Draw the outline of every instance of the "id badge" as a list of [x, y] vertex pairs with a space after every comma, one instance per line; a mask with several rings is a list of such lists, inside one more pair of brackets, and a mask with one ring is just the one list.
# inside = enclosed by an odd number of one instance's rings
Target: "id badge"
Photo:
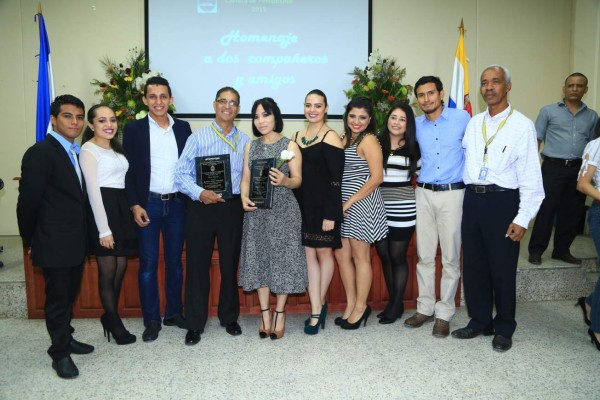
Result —
[[479, 175], [479, 180], [486, 180], [488, 171], [488, 168], [484, 166], [482, 167], [481, 167]]

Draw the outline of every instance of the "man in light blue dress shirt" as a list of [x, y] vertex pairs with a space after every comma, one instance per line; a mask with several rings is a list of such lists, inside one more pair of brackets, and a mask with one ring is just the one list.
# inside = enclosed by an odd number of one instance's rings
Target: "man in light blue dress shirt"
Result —
[[[444, 92], [442, 83], [438, 77], [424, 76], [415, 83], [415, 92], [419, 106], [425, 114], [416, 118], [417, 138], [421, 152], [421, 170], [417, 182], [416, 195], [417, 217], [416, 227], [418, 260], [417, 269], [417, 278], [419, 293], [417, 300], [417, 312], [405, 321], [405, 327], [416, 328], [435, 319], [432, 335], [443, 339], [449, 335], [449, 323], [455, 312], [455, 297], [460, 277], [461, 221], [465, 185], [462, 180], [464, 165], [463, 136], [470, 117], [466, 111], [443, 107]], [[439, 242], [441, 250], [443, 267], [438, 302], [435, 289], [436, 265], [436, 257]]]
[[581, 101], [588, 89], [588, 81], [586, 76], [580, 73], [573, 73], [566, 78], [563, 88], [564, 100], [546, 106], [541, 109], [535, 123], [537, 133], [538, 143], [544, 143], [542, 151], [543, 162], [542, 169], [543, 183], [546, 196], [537, 215], [528, 246], [530, 263], [537, 265], [542, 263], [541, 257], [548, 246], [554, 225], [554, 240], [552, 258], [572, 264], [581, 264], [581, 260], [570, 254], [570, 247], [577, 234], [578, 228], [584, 208], [585, 195], [576, 190], [576, 186], [584, 148], [588, 142], [594, 138], [594, 130], [599, 115]]
[[[194, 345], [198, 343], [207, 321], [209, 304], [210, 278], [209, 271], [216, 237], [218, 245], [221, 280], [218, 308], [218, 315], [221, 326], [225, 327], [227, 333], [233, 336], [243, 333], [237, 321], [239, 314], [239, 298], [237, 277], [244, 213], [240, 198], [240, 186], [243, 168], [244, 148], [251, 141], [250, 137], [236, 127], [234, 121], [240, 109], [240, 95], [234, 88], [224, 87], [217, 92], [214, 103], [215, 118], [210, 125], [197, 130], [191, 135], [177, 164], [175, 174], [177, 189], [189, 197], [186, 218], [186, 270], [185, 303], [186, 319], [188, 331], [185, 338], [185, 345]], [[199, 185], [196, 176], [196, 157], [224, 155], [229, 154], [232, 192], [232, 196], [223, 196]]]

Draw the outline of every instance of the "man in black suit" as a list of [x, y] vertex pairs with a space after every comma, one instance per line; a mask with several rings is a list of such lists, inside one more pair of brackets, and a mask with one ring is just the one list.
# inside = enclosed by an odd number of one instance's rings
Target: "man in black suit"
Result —
[[171, 117], [168, 113], [169, 107], [173, 102], [171, 89], [167, 80], [161, 77], [152, 77], [147, 80], [143, 100], [149, 109], [149, 115], [141, 120], [134, 121], [126, 125], [123, 138], [123, 145], [129, 161], [129, 169], [126, 176], [126, 190], [130, 207], [138, 227], [139, 259], [139, 290], [145, 328], [142, 337], [143, 341], [148, 342], [156, 339], [161, 328], [161, 319], [157, 275], [160, 235], [162, 231], [165, 265], [165, 290], [166, 304], [164, 325], [184, 328], [185, 322], [182, 313], [183, 308], [182, 299], [183, 269], [181, 256], [183, 251], [185, 205], [183, 195], [176, 190], [174, 182], [174, 168], [191, 132], [189, 123]]
[[70, 355], [91, 353], [94, 347], [77, 341], [72, 336], [71, 320], [72, 306], [80, 287], [87, 245], [86, 210], [86, 192], [77, 157], [80, 148], [74, 141], [81, 133], [84, 123], [84, 104], [76, 97], [69, 95], [57, 96], [51, 106], [51, 121], [53, 129], [45, 138], [28, 149], [23, 157], [17, 211], [19, 229], [23, 242], [32, 258], [33, 265], [42, 267], [45, 283], [45, 314], [46, 324], [52, 343], [47, 352], [53, 360], [52, 366], [61, 378], [75, 378], [79, 372]]

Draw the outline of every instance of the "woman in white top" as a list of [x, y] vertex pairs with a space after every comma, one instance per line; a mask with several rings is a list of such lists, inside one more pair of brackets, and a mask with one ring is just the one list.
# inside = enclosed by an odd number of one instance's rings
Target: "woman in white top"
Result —
[[117, 122], [115, 114], [112, 109], [104, 105], [95, 105], [87, 112], [88, 126], [84, 132], [79, 160], [86, 184], [89, 201], [93, 218], [89, 218], [91, 250], [96, 256], [98, 267], [99, 294], [105, 313], [100, 319], [109, 342], [111, 332], [117, 344], [128, 344], [136, 341], [136, 337], [126, 330], [118, 314], [118, 306], [122, 283], [127, 264], [127, 256], [135, 254], [137, 250], [136, 232], [131, 213], [128, 207], [125, 191], [125, 176], [129, 165], [117, 137]]
[[[577, 189], [581, 192], [591, 197], [593, 201], [588, 214], [588, 226], [598, 254], [600, 255], [600, 138], [591, 141], [587, 144], [583, 153], [582, 165], [577, 185]], [[588, 333], [592, 342], [599, 351], [600, 349], [600, 279], [598, 279], [594, 292], [587, 297], [582, 297], [578, 299], [578, 305], [582, 308], [584, 321], [589, 326]], [[600, 121], [596, 127], [596, 133], [600, 134]]]

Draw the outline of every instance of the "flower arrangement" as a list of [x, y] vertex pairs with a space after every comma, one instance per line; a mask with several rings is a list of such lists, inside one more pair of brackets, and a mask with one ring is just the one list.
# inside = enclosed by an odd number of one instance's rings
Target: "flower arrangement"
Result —
[[[114, 60], [106, 57], [100, 61], [105, 71], [107, 81], [102, 81], [95, 79], [90, 83], [98, 88], [94, 93], [102, 96], [101, 103], [110, 107], [114, 110], [118, 121], [120, 138], [126, 124], [132, 120], [144, 118], [147, 114], [147, 107], [143, 102], [142, 98], [144, 94], [145, 84], [148, 78], [161, 75], [160, 73], [149, 69], [149, 63], [144, 50], [136, 47], [130, 49], [126, 62], [117, 64]], [[172, 104], [168, 109], [175, 112], [175, 108]]]
[[370, 54], [367, 66], [363, 69], [356, 67], [350, 75], [354, 76], [352, 83], [352, 87], [344, 92], [348, 99], [350, 99], [355, 96], [364, 96], [370, 98], [373, 104], [377, 130], [380, 132], [385, 126], [387, 113], [390, 109], [393, 103], [398, 102], [409, 103], [408, 96], [412, 90], [412, 86], [402, 84], [401, 81], [405, 76], [407, 70], [397, 65], [395, 60], [391, 58], [383, 58], [378, 49]]

